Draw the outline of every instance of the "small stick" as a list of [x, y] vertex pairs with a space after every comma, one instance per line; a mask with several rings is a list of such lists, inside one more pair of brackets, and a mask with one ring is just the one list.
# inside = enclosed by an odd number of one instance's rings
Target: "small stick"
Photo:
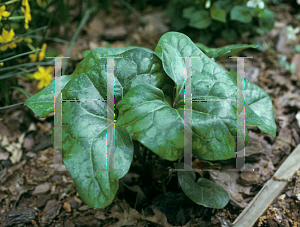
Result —
[[[49, 210], [55, 206], [65, 202], [68, 200], [69, 200], [74, 197], [70, 197], [68, 198], [67, 198], [55, 204], [54, 204], [44, 211], [38, 214], [37, 215], [39, 222], [41, 222], [40, 219], [41, 216]], [[70, 192], [70, 195], [75, 193], [76, 191], [77, 190], [72, 190], [74, 191]]]

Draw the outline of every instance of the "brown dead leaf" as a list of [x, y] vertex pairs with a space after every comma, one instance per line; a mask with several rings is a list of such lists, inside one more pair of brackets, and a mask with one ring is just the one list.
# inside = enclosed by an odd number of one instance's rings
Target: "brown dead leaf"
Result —
[[7, 160], [9, 157], [9, 153], [4, 151], [4, 152], [0, 150], [0, 160]]
[[3, 136], [10, 137], [10, 132], [6, 126], [2, 121], [0, 121], [1, 135]]
[[286, 155], [289, 155], [291, 151], [292, 135], [292, 130], [287, 127], [285, 127], [281, 129], [279, 134], [276, 140], [278, 143], [280, 140], [279, 150], [283, 151]]
[[44, 209], [44, 211], [47, 211], [41, 216], [41, 220], [42, 224], [50, 224], [54, 218], [58, 215], [62, 204], [59, 204], [55, 206], [52, 206], [58, 203], [57, 202], [56, 200], [49, 200], [46, 205]]
[[293, 49], [294, 48], [290, 45], [288, 44], [290, 43], [287, 37], [287, 29], [285, 28], [283, 28], [280, 33], [279, 35], [279, 39], [276, 46], [277, 51], [281, 53], [291, 53]]
[[90, 207], [88, 205], [84, 205], [78, 208], [79, 211], [84, 211], [89, 209]]
[[63, 204], [63, 208], [68, 212], [71, 212], [72, 211], [70, 203], [66, 202]]
[[210, 174], [211, 180], [219, 185], [225, 189], [229, 194], [230, 198], [230, 202], [236, 206], [241, 208], [245, 208], [248, 204], [243, 198], [241, 194], [241, 193], [249, 195], [251, 194], [250, 192], [251, 186], [247, 187], [241, 185], [237, 183], [237, 179], [239, 178], [239, 173], [236, 171], [227, 171], [230, 169], [234, 169], [235, 167], [231, 165], [221, 166], [223, 167], [219, 170], [213, 170], [209, 172]]
[[[154, 206], [151, 207], [153, 211], [154, 215], [151, 217], [146, 217], [138, 212], [138, 211], [130, 207], [128, 203], [124, 201], [120, 201], [116, 207], [116, 209], [111, 208], [110, 212], [112, 213], [108, 214], [108, 218], [113, 217], [118, 219], [118, 222], [107, 225], [107, 227], [118, 227], [131, 225], [135, 225], [137, 224], [137, 220], [144, 220], [149, 221], [158, 225], [166, 227], [171, 227], [171, 226], [167, 221], [167, 219], [165, 215]], [[122, 208], [123, 212], [121, 212], [119, 208]]]
[[291, 63], [292, 64], [296, 65], [295, 66], [295, 72], [292, 76], [293, 79], [294, 77], [297, 81], [297, 78], [300, 82], [300, 54], [298, 53], [296, 53], [293, 57]]
[[164, 213], [163, 213], [158, 209], [154, 206], [152, 205], [151, 207], [154, 213], [154, 215], [155, 216], [146, 218], [146, 220], [156, 223], [163, 226], [170, 227], [172, 226], [167, 222], [167, 218]]
[[44, 193], [49, 191], [51, 187], [51, 184], [46, 182], [46, 183], [41, 184], [35, 187], [35, 189], [32, 193], [33, 196], [35, 196], [39, 194]]
[[[26, 160], [21, 161], [23, 162], [18, 163], [18, 164], [11, 167], [7, 169], [6, 173], [3, 177], [0, 177], [0, 183], [3, 184], [9, 176], [11, 176], [14, 172], [15, 171], [23, 166], [26, 162]], [[0, 175], [2, 176], [2, 174]]]
[[101, 220], [104, 220], [108, 218], [106, 217], [105, 214], [103, 210], [96, 210], [95, 215], [94, 213], [94, 218]]
[[83, 201], [76, 196], [74, 196], [74, 200], [78, 203], [79, 206], [81, 206], [82, 202]]

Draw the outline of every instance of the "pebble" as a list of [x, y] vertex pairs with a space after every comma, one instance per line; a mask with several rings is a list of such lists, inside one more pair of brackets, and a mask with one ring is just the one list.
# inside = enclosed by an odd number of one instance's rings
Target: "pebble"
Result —
[[259, 182], [259, 173], [254, 171], [243, 171], [240, 175], [238, 180], [236, 181], [239, 183], [244, 186], [248, 186], [256, 184]]

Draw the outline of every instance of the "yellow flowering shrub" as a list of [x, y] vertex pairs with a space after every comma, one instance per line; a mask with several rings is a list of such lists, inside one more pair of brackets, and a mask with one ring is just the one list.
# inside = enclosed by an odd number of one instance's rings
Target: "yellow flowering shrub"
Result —
[[0, 22], [3, 16], [4, 17], [9, 17], [10, 15], [11, 14], [7, 11], [5, 11], [6, 7], [5, 5], [4, 5], [0, 7]]
[[[40, 9], [48, 6], [48, 0], [0, 0], [0, 82], [0, 88], [1, 92], [0, 97], [0, 106], [8, 104], [11, 102], [11, 94], [13, 90], [10, 88], [11, 84], [17, 85], [20, 76], [26, 79], [34, 79], [39, 81], [38, 88], [41, 89], [49, 84], [52, 80], [51, 71], [53, 67], [43, 67], [41, 66], [45, 60], [47, 45], [44, 41], [41, 43], [39, 36], [43, 35], [44, 30], [40, 29], [49, 23], [45, 18], [51, 19], [51, 14], [46, 14], [44, 13], [47, 8], [43, 11], [43, 16]], [[37, 30], [35, 35], [32, 31]], [[20, 64], [24, 65], [21, 67], [17, 66]]]
[[28, 24], [30, 20], [31, 22], [30, 6], [28, 2], [28, 0], [22, 0], [22, 3], [23, 7], [22, 5], [21, 9], [25, 16], [25, 28], [27, 29], [29, 28]]
[[39, 85], [38, 83], [38, 88], [41, 89], [44, 87], [45, 87], [50, 84], [52, 77], [50, 73], [52, 71], [52, 67], [47, 67], [46, 69], [43, 67], [38, 67], [38, 71], [33, 74], [33, 77], [38, 80], [40, 80]]
[[[0, 43], [6, 43], [8, 44], [6, 44], [2, 46], [0, 46], [0, 50], [2, 51], [6, 51], [8, 47], [9, 48], [12, 49], [16, 47], [16, 43], [21, 42], [22, 40], [22, 38], [19, 39], [15, 41], [13, 41], [13, 39], [15, 35], [14, 31], [12, 30], [14, 29], [9, 30], [11, 31], [9, 32], [4, 29], [3, 28], [2, 35], [0, 37]], [[9, 43], [7, 43], [8, 41]]]
[[[29, 57], [31, 61], [32, 62], [36, 62], [37, 58], [38, 58], [39, 61], [42, 61], [43, 60], [45, 56], [45, 52], [47, 47], [47, 45], [45, 42], [42, 46], [42, 49], [39, 53], [37, 52], [29, 55]], [[40, 48], [35, 48], [38, 49]]]

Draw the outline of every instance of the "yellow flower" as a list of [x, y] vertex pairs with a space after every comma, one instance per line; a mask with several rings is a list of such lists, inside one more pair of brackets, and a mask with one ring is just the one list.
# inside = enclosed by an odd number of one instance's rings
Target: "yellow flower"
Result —
[[[38, 54], [39, 56], [39, 61], [42, 61], [44, 59], [45, 55], [45, 53], [47, 45], [45, 42], [42, 46], [42, 48], [41, 52], [37, 53], [39, 52], [36, 52], [32, 54], [29, 55], [29, 57], [31, 60], [31, 62], [35, 62], [37, 59]], [[38, 49], [40, 48], [35, 48]]]
[[43, 7], [44, 8], [47, 4], [47, 0], [36, 0], [39, 6]]
[[34, 52], [36, 53], [29, 54], [30, 62], [36, 62], [37, 57], [37, 53], [39, 52]]
[[25, 26], [23, 26], [27, 29], [29, 28], [28, 24], [31, 19], [30, 8], [28, 0], [22, 0], [22, 5], [26, 7], [24, 8], [25, 7], [21, 7], [22, 12], [24, 13], [25, 19]]
[[52, 67], [47, 67], [46, 71], [44, 67], [38, 67], [38, 69], [39, 71], [34, 73], [33, 76], [36, 79], [40, 80], [39, 85], [38, 83], [38, 88], [41, 89], [44, 87], [45, 87], [50, 84], [52, 78], [50, 74], [50, 73], [52, 69]]
[[42, 46], [42, 49], [40, 53], [39, 54], [39, 61], [42, 61], [43, 60], [45, 56], [45, 52], [47, 47], [47, 45], [45, 42]]
[[10, 16], [10, 13], [4, 10], [6, 9], [5, 5], [4, 5], [0, 7], [0, 22], [2, 18], [3, 17], [1, 16], [6, 17]]
[[29, 6], [29, 4], [28, 0], [22, 0], [22, 5], [25, 6]]
[[2, 62], [1, 61], [0, 66], [3, 66], [4, 64], [4, 62]]
[[4, 43], [9, 42], [11, 43], [8, 43], [2, 46], [0, 46], [0, 50], [2, 51], [6, 51], [8, 47], [11, 49], [15, 48], [16, 47], [16, 43], [20, 42], [21, 40], [22, 42], [22, 38], [21, 38], [16, 41], [12, 41], [15, 34], [12, 28], [10, 31], [11, 32], [9, 32], [4, 29], [3, 28], [2, 36], [0, 36], [0, 43]]

